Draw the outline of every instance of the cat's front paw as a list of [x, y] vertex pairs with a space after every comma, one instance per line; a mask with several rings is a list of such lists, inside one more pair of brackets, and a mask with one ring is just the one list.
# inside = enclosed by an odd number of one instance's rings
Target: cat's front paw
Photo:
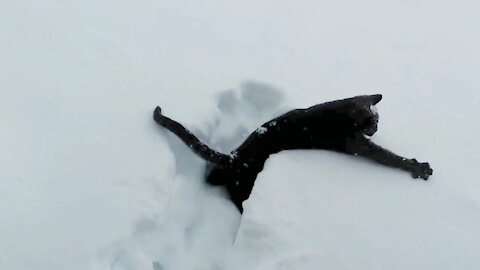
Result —
[[416, 159], [412, 159], [412, 165], [411, 174], [413, 178], [420, 178], [424, 180], [428, 180], [429, 176], [430, 176], [433, 174], [433, 170], [428, 162], [419, 163]]

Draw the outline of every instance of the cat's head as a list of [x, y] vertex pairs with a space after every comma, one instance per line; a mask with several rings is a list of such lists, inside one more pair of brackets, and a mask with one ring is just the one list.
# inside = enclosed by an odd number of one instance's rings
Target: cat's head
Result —
[[368, 136], [372, 136], [377, 131], [378, 127], [378, 123], [379, 117], [375, 105], [380, 102], [382, 98], [382, 94], [377, 94], [373, 95], [368, 95], [358, 96], [351, 98], [352, 103], [350, 109], [348, 113], [349, 117], [353, 120], [356, 131]]

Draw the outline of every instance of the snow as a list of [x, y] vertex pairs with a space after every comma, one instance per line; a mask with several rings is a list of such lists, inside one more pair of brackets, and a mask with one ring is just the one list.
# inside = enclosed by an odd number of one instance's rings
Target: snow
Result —
[[264, 127], [260, 127], [256, 129], [256, 132], [260, 134], [263, 134], [267, 132], [268, 130], [268, 129]]
[[[0, 269], [93, 270], [165, 269], [478, 269], [480, 213], [477, 131], [480, 112], [477, 76], [480, 65], [477, 1], [406, 1], [396, 2], [374, 1], [177, 1], [30, 1], [6, 1], [0, 10], [0, 163]], [[383, 99], [377, 106], [382, 119], [373, 140], [399, 154], [430, 162], [435, 172], [430, 181], [412, 180], [408, 174], [355, 158], [322, 151], [286, 151], [269, 159], [255, 186], [242, 218], [220, 189], [203, 184], [204, 163], [175, 138], [157, 126], [152, 119], [153, 108], [160, 105], [164, 114], [180, 121], [216, 149], [227, 153], [260, 125], [289, 108], [307, 107], [320, 102], [362, 94], [383, 93]]]

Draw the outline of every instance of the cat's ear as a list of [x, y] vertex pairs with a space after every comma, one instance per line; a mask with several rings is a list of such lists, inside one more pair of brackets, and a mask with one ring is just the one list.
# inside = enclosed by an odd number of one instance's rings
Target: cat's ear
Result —
[[380, 94], [374, 94], [376, 95], [371, 95], [368, 97], [369, 101], [372, 105], [376, 105], [378, 103], [382, 100], [382, 95]]

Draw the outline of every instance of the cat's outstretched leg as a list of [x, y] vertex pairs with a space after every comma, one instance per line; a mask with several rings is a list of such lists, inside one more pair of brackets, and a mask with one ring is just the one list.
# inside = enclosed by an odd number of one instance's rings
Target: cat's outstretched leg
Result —
[[349, 154], [361, 156], [387, 166], [404, 170], [411, 173], [413, 178], [422, 178], [423, 180], [427, 180], [434, 173], [429, 163], [425, 162], [423, 163], [419, 162], [415, 159], [410, 159], [399, 156], [375, 144], [363, 136], [358, 136], [346, 141], [346, 152]]

